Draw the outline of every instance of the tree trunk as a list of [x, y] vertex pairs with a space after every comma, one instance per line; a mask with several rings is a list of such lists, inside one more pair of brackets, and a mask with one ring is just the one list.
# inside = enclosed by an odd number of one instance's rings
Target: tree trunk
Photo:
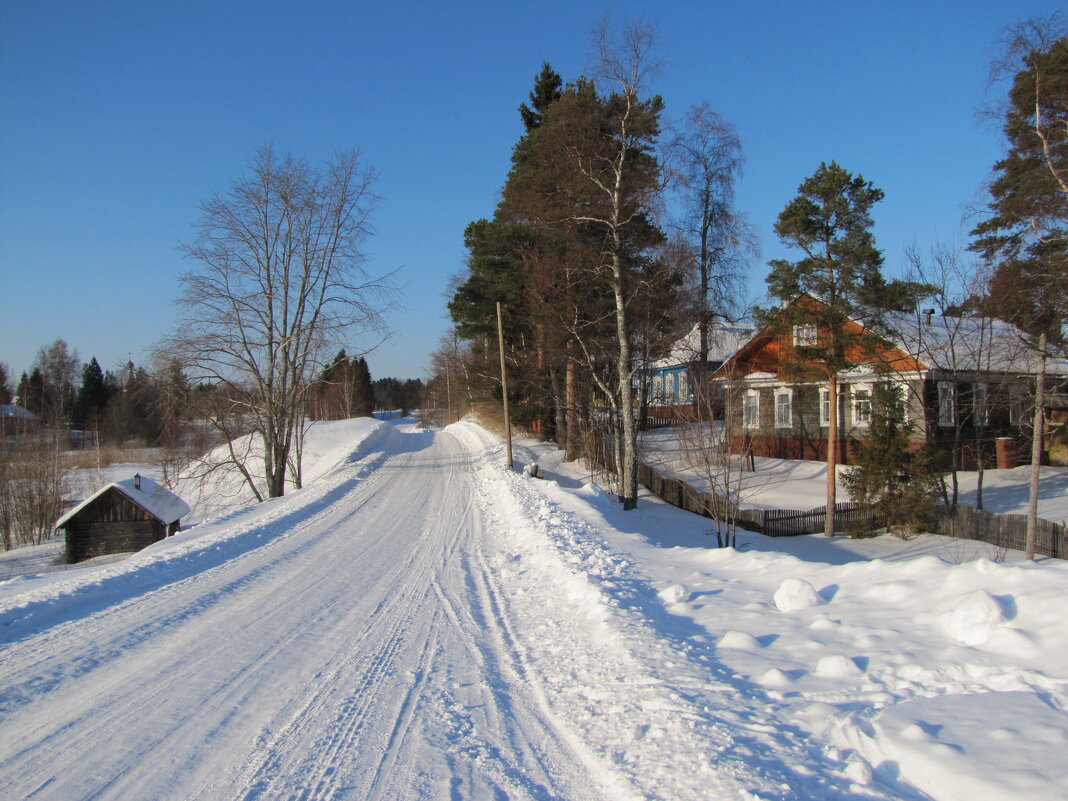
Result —
[[832, 374], [828, 380], [829, 406], [827, 451], [827, 476], [826, 499], [825, 536], [833, 537], [835, 533], [836, 477], [838, 432], [838, 384], [836, 374]]
[[636, 430], [633, 405], [633, 389], [631, 385], [631, 352], [626, 307], [623, 267], [620, 255], [622, 248], [617, 232], [614, 236], [615, 251], [612, 256], [613, 284], [616, 306], [616, 330], [619, 349], [617, 356], [617, 387], [622, 438], [621, 449], [622, 463], [616, 466], [619, 471], [621, 486], [620, 493], [624, 510], [634, 510], [637, 506], [637, 477]]
[[[578, 417], [578, 401], [576, 389], [576, 365], [574, 360], [569, 357], [565, 369], [565, 383], [564, 394], [566, 429], [565, 453], [567, 461], [572, 461], [580, 455], [581, 447], [579, 436], [580, 429]], [[573, 348], [573, 343], [569, 342], [567, 348]]]
[[1036, 381], [1035, 401], [1033, 415], [1031, 466], [1030, 485], [1026, 529], [1025, 557], [1029, 560], [1034, 560], [1038, 507], [1040, 470], [1043, 447], [1045, 387], [1045, 382], [1047, 363], [1047, 334], [1041, 333], [1039, 340], [1039, 368]]

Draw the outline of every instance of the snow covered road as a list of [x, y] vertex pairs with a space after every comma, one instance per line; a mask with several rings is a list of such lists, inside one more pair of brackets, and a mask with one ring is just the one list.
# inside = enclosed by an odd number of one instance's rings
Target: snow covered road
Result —
[[[857, 570], [876, 570], [901, 586], [892, 566], [820, 566], [784, 554], [722, 551], [667, 546], [629, 531], [633, 521], [664, 534], [702, 523], [656, 503], [624, 516], [595, 486], [557, 473], [557, 481], [538, 481], [502, 467], [500, 442], [470, 422], [432, 433], [402, 425], [352, 421], [317, 428], [315, 478], [302, 491], [206, 522], [116, 564], [0, 583], [0, 799], [367, 799], [752, 800], [957, 799], [954, 788], [978, 766], [958, 747], [952, 772], [924, 766], [941, 751], [892, 738], [935, 709], [922, 697], [946, 695], [942, 719], [956, 726], [977, 708], [967, 694], [1002, 689], [1017, 718], [1041, 716], [1052, 738], [1064, 714], [1039, 702], [1058, 703], [1060, 680], [1009, 666], [981, 673], [1014, 678], [990, 687], [934, 678], [920, 687], [915, 660], [940, 662], [989, 660], [997, 653], [947, 648], [939, 630], [917, 630], [933, 642], [923, 651], [901, 634], [906, 681], [893, 672], [893, 649], [875, 650], [877, 632], [887, 632], [902, 598], [889, 605], [865, 572], [859, 592], [851, 589]], [[921, 566], [942, 586], [944, 573], [1030, 583], [1055, 597], [1062, 570], [952, 567], [932, 561]], [[830, 605], [785, 612], [774, 588], [794, 574], [840, 590]], [[1008, 773], [1036, 798], [1065, 798], [1055, 775]], [[859, 662], [827, 632], [853, 630], [872, 656]], [[933, 796], [906, 778], [938, 775]], [[1001, 623], [997, 637], [1026, 635]], [[985, 774], [976, 786], [989, 791], [997, 782]], [[849, 625], [818, 612], [835, 609]], [[1026, 601], [1017, 621], [1030, 626]]]
[[[482, 520], [475, 510], [470, 454], [454, 436], [395, 432], [386, 444], [388, 454], [341, 466], [311, 492], [299, 493], [246, 525], [240, 516], [222, 526], [248, 528], [242, 540], [260, 543], [211, 567], [213, 545], [190, 559], [208, 566], [172, 582], [165, 566], [156, 587], [123, 595], [84, 616], [68, 608], [69, 619], [36, 631], [32, 620], [7, 613], [2, 661], [0, 795], [4, 798], [104, 799], [549, 798], [602, 798], [586, 767], [522, 675], [485, 561]], [[109, 582], [137, 586], [128, 573]], [[79, 594], [53, 602], [71, 607]]]

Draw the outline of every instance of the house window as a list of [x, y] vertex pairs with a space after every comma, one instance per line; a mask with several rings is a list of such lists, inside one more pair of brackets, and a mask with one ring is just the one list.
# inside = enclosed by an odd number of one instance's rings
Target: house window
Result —
[[817, 345], [817, 340], [818, 330], [815, 324], [794, 325], [793, 330], [794, 346], [813, 346]]
[[867, 426], [871, 420], [872, 401], [871, 388], [869, 385], [859, 385], [853, 388], [853, 424], [859, 426]]
[[1009, 407], [1009, 421], [1012, 426], [1019, 426], [1024, 423], [1026, 394], [1024, 387], [1018, 385], [1010, 386]]
[[665, 378], [665, 398], [669, 403], [673, 403], [675, 399], [675, 378], [674, 374], [668, 374]]
[[689, 401], [690, 399], [689, 383], [687, 374], [684, 372], [679, 374], [678, 380], [679, 386], [679, 398], [684, 402]]
[[792, 427], [792, 391], [788, 389], [779, 389], [775, 391], [775, 424], [777, 428], [788, 428]]
[[944, 427], [950, 427], [955, 425], [955, 407], [954, 388], [952, 383], [943, 381], [938, 383], [938, 425]]
[[755, 391], [750, 391], [745, 394], [743, 401], [743, 423], [746, 428], [755, 428], [759, 427], [759, 394]]
[[830, 423], [830, 389], [820, 389], [820, 425], [823, 427], [829, 427]]
[[981, 428], [987, 426], [989, 422], [989, 411], [987, 395], [987, 385], [982, 383], [977, 383], [973, 385], [973, 413], [974, 425]]
[[658, 375], [653, 378], [653, 401], [659, 401], [662, 399], [663, 391], [663, 380], [662, 376]]

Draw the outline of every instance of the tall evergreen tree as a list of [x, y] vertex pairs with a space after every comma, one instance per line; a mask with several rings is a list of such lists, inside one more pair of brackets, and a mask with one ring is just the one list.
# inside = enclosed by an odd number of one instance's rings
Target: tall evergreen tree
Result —
[[[799, 186], [799, 193], [781, 212], [774, 228], [781, 241], [804, 254], [796, 261], [779, 259], [769, 262], [772, 269], [766, 279], [770, 295], [785, 303], [781, 308], [763, 310], [759, 316], [772, 332], [784, 337], [801, 330], [807, 334], [795, 339], [795, 347], [786, 354], [785, 369], [792, 377], [823, 380], [830, 398], [826, 456], [827, 468], [827, 512], [825, 534], [832, 537], [835, 531], [836, 471], [838, 460], [838, 373], [849, 368], [878, 342], [874, 334], [854, 332], [847, 324], [851, 320], [871, 321], [873, 310], [907, 307], [924, 288], [907, 282], [886, 282], [881, 273], [883, 259], [872, 234], [871, 209], [885, 194], [860, 175], [855, 176], [834, 162], [822, 165]], [[815, 303], [799, 297], [804, 294], [816, 299]]]
[[84, 429], [91, 427], [97, 430], [111, 400], [112, 388], [105, 379], [105, 375], [94, 356], [82, 369], [82, 378], [75, 402], [73, 426], [78, 429]]
[[989, 217], [974, 228], [972, 247], [995, 268], [990, 295], [1000, 314], [1036, 336], [1044, 332], [1053, 343], [1062, 343], [1068, 312], [1068, 41], [1058, 20], [1025, 22], [1013, 32], [1004, 66], [1012, 80], [1002, 128], [1010, 148], [1006, 156], [994, 165], [994, 178], [990, 185]]
[[0, 363], [0, 404], [9, 405], [13, 403], [14, 392], [10, 382], [11, 380], [9, 369], [6, 364]]
[[529, 133], [540, 126], [546, 109], [554, 102], [560, 98], [562, 90], [562, 80], [560, 75], [554, 71], [549, 62], [544, 62], [541, 72], [536, 76], [534, 89], [529, 93], [530, 107], [525, 103], [520, 105], [519, 110], [526, 132]]
[[1039, 472], [1043, 448], [1046, 361], [1052, 349], [1066, 349], [1065, 332], [1068, 321], [1068, 39], [1063, 21], [1057, 16], [1044, 20], [1027, 20], [1010, 32], [1004, 57], [995, 68], [1000, 77], [1011, 77], [1011, 86], [1004, 114], [1004, 130], [1010, 152], [994, 166], [995, 177], [990, 186], [989, 217], [974, 228], [972, 246], [993, 268], [988, 303], [992, 312], [1030, 333], [1039, 360], [1032, 425], [1032, 467], [1026, 548], [1027, 558], [1033, 558], [1037, 515]]
[[353, 417], [371, 416], [374, 410], [374, 391], [370, 372], [366, 360], [361, 356], [354, 360], [351, 373], [353, 405], [352, 413]]

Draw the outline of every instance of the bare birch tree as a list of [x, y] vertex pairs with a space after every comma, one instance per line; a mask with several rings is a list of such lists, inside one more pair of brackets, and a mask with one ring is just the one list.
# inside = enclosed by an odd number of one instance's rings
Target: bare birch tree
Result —
[[247, 176], [235, 180], [229, 191], [202, 204], [197, 239], [183, 249], [199, 266], [181, 277], [181, 323], [167, 350], [182, 366], [192, 382], [213, 384], [232, 407], [228, 422], [218, 428], [228, 442], [232, 437], [229, 423], [236, 416], [261, 439], [266, 491], [257, 488], [243, 451], [231, 450], [256, 496], [278, 497], [285, 493], [288, 470], [299, 487], [301, 444], [305, 429], [305, 403], [312, 376], [321, 368], [328, 350], [354, 338], [383, 335], [382, 313], [392, 298], [388, 278], [370, 277], [364, 269], [363, 244], [370, 233], [369, 216], [377, 200], [371, 189], [375, 173], [361, 165], [356, 151], [338, 154], [321, 171], [290, 155], [279, 156], [266, 146], [251, 159]]

